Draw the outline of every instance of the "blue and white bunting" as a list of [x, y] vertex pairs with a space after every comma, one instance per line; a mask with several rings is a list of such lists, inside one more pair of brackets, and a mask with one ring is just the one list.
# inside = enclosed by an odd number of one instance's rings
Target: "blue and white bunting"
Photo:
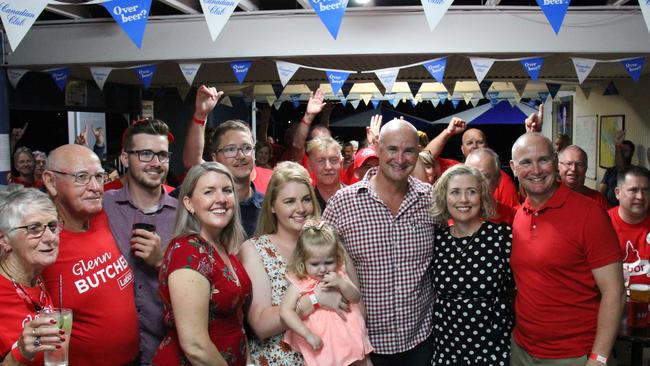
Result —
[[489, 100], [492, 107], [494, 107], [499, 103], [498, 99], [499, 95], [499, 92], [495, 92], [489, 92], [487, 93], [487, 97]]
[[476, 107], [478, 104], [480, 100], [480, 98], [476, 97], [475, 97], [471, 99], [470, 102], [473, 107]]
[[446, 66], [446, 57], [441, 58], [430, 61], [423, 63], [423, 65], [425, 68], [432, 76], [437, 82], [441, 83], [443, 82], [444, 74]]
[[327, 70], [326, 73], [327, 77], [332, 89], [334, 96], [339, 92], [349, 76], [350, 73], [346, 72], [338, 71], [331, 71]]
[[555, 98], [561, 87], [561, 84], [553, 83], [546, 83], [547, 88], [549, 91], [551, 98], [551, 99], [555, 99]]
[[189, 86], [192, 86], [193, 82], [198, 71], [201, 66], [201, 63], [179, 63], [179, 66], [181, 71]]
[[375, 73], [377, 77], [381, 82], [385, 88], [388, 93], [392, 92], [392, 89], [396, 81], [399, 72], [399, 68], [393, 68], [391, 69], [387, 69], [376, 71]]
[[151, 0], [112, 0], [102, 4], [138, 48], [141, 48], [143, 37], [147, 23], [151, 4]]
[[144, 87], [145, 90], [149, 89], [150, 86], [156, 69], [156, 65], [146, 65], [144, 66], [136, 67], [135, 69], [138, 75], [143, 83]]
[[348, 0], [309, 0], [312, 7], [334, 39], [336, 39], [348, 4]]
[[345, 107], [347, 104], [347, 98], [344, 96], [339, 96], [339, 100], [342, 106]]
[[523, 66], [532, 80], [537, 80], [541, 71], [542, 66], [545, 58], [528, 58], [520, 60], [521, 65]]
[[459, 104], [461, 100], [459, 99], [452, 99], [451, 102], [454, 110], [455, 109], [456, 109]]
[[397, 108], [401, 100], [395, 97], [390, 99], [389, 98], [389, 103], [394, 107], [392, 108]]
[[642, 12], [643, 17], [649, 32], [650, 32], [650, 1], [646, 0], [639, 0], [638, 2]]
[[229, 19], [235, 9], [239, 5], [239, 0], [200, 0], [200, 2], [213, 43], [214, 42]]
[[421, 0], [430, 30], [431, 32], [436, 28], [440, 21], [447, 11], [451, 4], [452, 4], [453, 0]]
[[295, 73], [300, 69], [300, 65], [292, 63], [281, 61], [276, 61], [276, 66], [280, 81], [283, 86], [286, 86]]
[[296, 109], [300, 107], [300, 102], [301, 94], [291, 94], [290, 97], [292, 103], [294, 108], [296, 108]]
[[355, 110], [357, 109], [360, 103], [360, 100], [353, 100], [351, 101], [350, 102], [350, 103]]
[[379, 106], [381, 102], [380, 100], [376, 98], [372, 98], [371, 101], [372, 104], [374, 109], [377, 109]]
[[586, 79], [593, 69], [597, 61], [595, 60], [580, 58], [571, 58], [578, 78], [579, 84], [582, 84]]
[[470, 57], [470, 61], [478, 82], [480, 84], [486, 76], [496, 60], [495, 59], [487, 58]]
[[10, 83], [14, 89], [16, 88], [18, 83], [22, 78], [29, 70], [27, 69], [6, 69], [8, 79]]
[[[630, 76], [634, 81], [634, 82], [638, 82], [645, 62], [645, 57], [639, 57], [637, 58], [629, 59], [621, 61], [621, 62]], [[641, 2], [645, 0], [640, 0]]]
[[547, 19], [552, 27], [555, 33], [558, 34], [562, 25], [564, 19], [567, 11], [570, 4], [570, 0], [536, 0], [538, 5], [542, 10]]
[[66, 85], [67, 79], [69, 74], [69, 70], [68, 66], [63, 68], [59, 68], [50, 70], [49, 72], [52, 78], [56, 84], [60, 91], [63, 91]]
[[420, 100], [414, 99], [410, 99], [410, 102], [413, 108], [414, 108], [418, 105], [419, 101]]
[[434, 108], [435, 108], [439, 105], [440, 101], [440, 98], [434, 98], [430, 99], [431, 102]]
[[235, 61], [230, 63], [231, 68], [239, 84], [243, 83], [252, 63], [251, 61]]
[[277, 110], [279, 110], [283, 102], [284, 101], [277, 100], [273, 102], [273, 107]]
[[113, 68], [109, 67], [90, 67], [91, 74], [96, 83], [100, 89], [101, 90], [103, 90], [104, 85], [111, 72]]
[[0, 4], [0, 18], [6, 32], [11, 49], [15, 51], [24, 37], [30, 29], [48, 3], [48, 0], [3, 0]]
[[444, 105], [449, 95], [447, 92], [442, 92], [438, 93], [438, 95], [439, 98], [441, 103]]

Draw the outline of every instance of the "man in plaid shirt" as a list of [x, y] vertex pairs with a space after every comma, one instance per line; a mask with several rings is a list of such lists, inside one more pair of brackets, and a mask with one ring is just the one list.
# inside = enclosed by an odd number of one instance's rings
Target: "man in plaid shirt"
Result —
[[336, 228], [357, 272], [364, 301], [367, 311], [367, 324], [369, 336], [375, 351], [370, 355], [374, 366], [391, 365], [430, 365], [433, 351], [432, 335], [433, 293], [432, 277], [429, 269], [433, 254], [434, 222], [428, 211], [432, 200], [431, 186], [409, 176], [418, 158], [418, 138], [416, 129], [409, 123], [403, 120], [393, 120], [384, 125], [380, 132], [378, 141], [374, 143], [379, 159], [379, 167], [371, 169], [361, 181], [338, 191], [329, 201], [323, 217]]

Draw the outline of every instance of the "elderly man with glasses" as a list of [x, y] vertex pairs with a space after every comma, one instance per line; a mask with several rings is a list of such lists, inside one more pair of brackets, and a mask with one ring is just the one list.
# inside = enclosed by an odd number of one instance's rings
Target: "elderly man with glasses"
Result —
[[106, 175], [96, 154], [85, 146], [77, 145], [64, 145], [51, 152], [46, 169], [43, 174], [44, 184], [54, 203], [64, 224], [64, 228], [60, 235], [59, 255], [55, 263], [44, 270], [43, 275], [46, 288], [53, 297], [54, 306], [72, 308], [74, 315], [69, 360], [72, 365], [131, 365], [137, 360], [139, 348], [138, 323], [134, 295], [134, 276], [130, 265], [121, 253], [111, 232], [107, 216], [102, 207], [103, 186]]
[[558, 153], [559, 167], [559, 173], [562, 183], [572, 190], [590, 198], [595, 200], [601, 208], [606, 211], [609, 209], [609, 205], [604, 195], [598, 191], [585, 186], [586, 172], [588, 168], [588, 157], [584, 150], [575, 145], [570, 145], [565, 147]]

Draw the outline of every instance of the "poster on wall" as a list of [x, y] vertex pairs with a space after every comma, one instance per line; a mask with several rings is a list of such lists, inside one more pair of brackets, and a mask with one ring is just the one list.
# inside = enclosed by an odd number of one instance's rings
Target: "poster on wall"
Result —
[[[597, 135], [598, 119], [596, 115], [590, 115], [586, 116], [577, 116], [575, 120], [575, 129], [580, 132], [576, 134], [574, 138], [574, 144], [578, 146], [584, 150], [588, 157], [595, 157], [597, 153], [597, 141], [598, 137]], [[586, 179], [596, 180], [596, 163], [593, 161], [588, 161], [588, 167], [586, 173]]]
[[552, 114], [553, 122], [553, 134], [554, 138], [561, 134], [569, 137], [569, 140], [572, 144], [573, 138], [572, 129], [573, 115], [573, 97], [569, 96], [567, 97], [563, 97], [558, 101], [553, 103], [553, 116]]
[[615, 150], [614, 137], [617, 132], [625, 128], [624, 120], [626, 116], [622, 115], [609, 115], [600, 117], [600, 126], [599, 149], [599, 166], [603, 168], [608, 168], [615, 165]]

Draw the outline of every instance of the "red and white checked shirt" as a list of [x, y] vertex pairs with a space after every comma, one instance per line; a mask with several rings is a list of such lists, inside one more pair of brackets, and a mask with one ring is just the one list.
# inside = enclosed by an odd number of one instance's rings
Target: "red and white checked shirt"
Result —
[[370, 341], [378, 354], [394, 354], [410, 350], [426, 339], [432, 331], [434, 293], [430, 266], [434, 251], [434, 221], [429, 212], [432, 201], [432, 187], [409, 176], [409, 188], [395, 217], [370, 186], [369, 178], [377, 173], [374, 167], [361, 181], [338, 191], [329, 201], [323, 217], [336, 228], [357, 272], [368, 317], [367, 324]]

